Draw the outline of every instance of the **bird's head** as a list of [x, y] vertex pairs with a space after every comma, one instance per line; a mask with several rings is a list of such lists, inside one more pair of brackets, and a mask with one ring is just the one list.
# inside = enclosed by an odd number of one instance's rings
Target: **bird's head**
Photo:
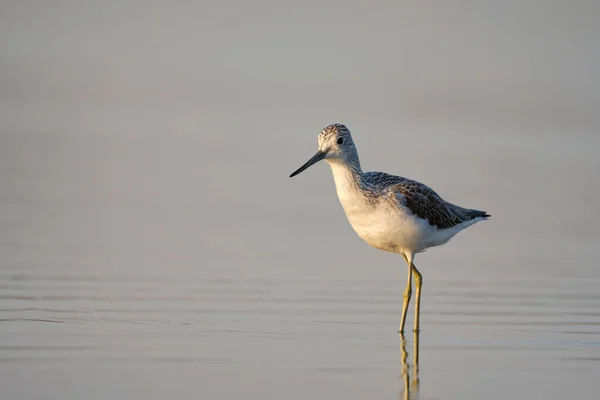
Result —
[[289, 176], [292, 177], [302, 172], [312, 165], [322, 160], [325, 160], [330, 163], [341, 163], [351, 165], [358, 162], [358, 155], [349, 129], [343, 124], [337, 123], [326, 126], [319, 134], [318, 139], [319, 149], [315, 155], [297, 170]]

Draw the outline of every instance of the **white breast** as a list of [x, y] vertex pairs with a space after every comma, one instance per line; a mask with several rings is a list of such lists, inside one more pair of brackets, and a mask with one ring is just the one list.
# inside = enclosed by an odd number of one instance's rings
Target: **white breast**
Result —
[[427, 224], [404, 212], [399, 207], [391, 207], [389, 202], [371, 197], [356, 187], [352, 173], [345, 166], [336, 164], [330, 163], [334, 177], [339, 200], [351, 225], [357, 234], [370, 245], [379, 249], [392, 252], [401, 252], [408, 249], [412, 249], [419, 245], [423, 238], [423, 234], [428, 230]]

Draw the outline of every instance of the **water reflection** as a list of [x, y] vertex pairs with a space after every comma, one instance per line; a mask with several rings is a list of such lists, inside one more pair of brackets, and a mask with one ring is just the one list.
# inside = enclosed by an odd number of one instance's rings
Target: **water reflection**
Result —
[[404, 334], [400, 334], [401, 371], [403, 380], [403, 390], [400, 398], [407, 400], [418, 396], [420, 382], [419, 377], [419, 332], [413, 332], [413, 350], [412, 373], [411, 372], [411, 365], [408, 361], [408, 353], [406, 349], [406, 339]]

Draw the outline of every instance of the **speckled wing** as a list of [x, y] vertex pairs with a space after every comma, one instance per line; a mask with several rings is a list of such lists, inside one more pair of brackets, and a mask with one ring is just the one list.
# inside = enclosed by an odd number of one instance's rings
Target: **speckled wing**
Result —
[[437, 193], [427, 186], [418, 182], [406, 178], [380, 173], [370, 173], [372, 182], [381, 189], [385, 190], [397, 197], [401, 204], [407, 208], [414, 214], [420, 218], [428, 220], [430, 225], [435, 226], [439, 229], [447, 229], [478, 217], [488, 217], [489, 215], [482, 211], [470, 209], [466, 209], [444, 201]]

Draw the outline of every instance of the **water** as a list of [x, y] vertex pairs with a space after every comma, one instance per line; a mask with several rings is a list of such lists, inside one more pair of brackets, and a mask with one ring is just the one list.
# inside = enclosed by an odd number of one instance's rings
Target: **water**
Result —
[[[478, 156], [461, 160], [462, 144], [433, 147], [433, 158], [463, 175], [453, 183], [444, 171], [419, 159], [419, 152], [429, 144], [427, 135], [413, 141], [416, 151], [402, 161], [376, 160], [377, 135], [354, 132], [364, 163], [397, 172], [405, 165], [420, 165], [408, 176], [421, 175], [443, 195], [462, 204], [488, 210], [494, 217], [460, 234], [447, 246], [418, 255], [415, 262], [424, 275], [421, 336], [406, 335], [404, 358], [397, 330], [406, 268], [401, 257], [371, 249], [353, 234], [335, 197], [331, 175], [323, 163], [291, 181], [286, 176], [316, 148], [316, 132], [289, 138], [289, 148], [265, 158], [261, 147], [275, 135], [252, 141], [239, 136], [240, 146], [230, 150], [235, 160], [209, 156], [210, 149], [232, 146], [229, 136], [149, 135], [6, 134], [2, 136], [2, 186], [0, 258], [0, 378], [5, 399], [68, 398], [155, 398], [196, 396], [202, 398], [400, 398], [410, 395], [425, 399], [590, 398], [597, 392], [600, 367], [600, 273], [594, 226], [597, 188], [589, 185], [598, 163], [586, 140], [567, 138], [516, 140], [490, 133], [480, 146], [494, 148], [476, 169], [470, 166]], [[399, 144], [400, 138], [387, 137], [387, 144]], [[418, 370], [414, 358], [418, 340]], [[243, 167], [245, 157], [254, 164]]]
[[[64, 399], [365, 399], [592, 399], [600, 392], [600, 259], [599, 234], [600, 68], [598, 6], [592, 2], [497, 1], [429, 6], [408, 2], [381, 3], [326, 1], [181, 2], [83, 1], [40, 2], [20, 0], [0, 4], [0, 390], [2, 400]], [[493, 217], [458, 234], [448, 245], [417, 255], [415, 263], [424, 276], [420, 336], [408, 332], [403, 343], [397, 333], [407, 268], [401, 256], [371, 249], [352, 231], [337, 200], [330, 171], [325, 164], [314, 166], [293, 179], [287, 177], [317, 151], [317, 134], [326, 124], [342, 122], [352, 130], [363, 168], [406, 176], [430, 185], [448, 201], [489, 212]], [[412, 306], [406, 326], [412, 327]]]
[[[380, 281], [216, 280], [186, 280], [121, 279], [117, 277], [33, 277], [22, 282], [3, 280], [4, 291], [13, 295], [3, 297], [2, 371], [13, 398], [40, 398], [46, 393], [65, 396], [103, 398], [124, 396], [160, 398], [169, 395], [183, 396], [192, 392], [208, 398], [331, 397], [361, 398], [370, 394], [392, 398], [404, 390], [399, 339], [394, 332], [397, 322], [399, 289], [389, 282]], [[599, 357], [600, 297], [593, 285], [573, 279], [560, 286], [537, 281], [537, 289], [529, 290], [523, 283], [536, 287], [536, 281], [487, 283], [479, 287], [452, 282], [436, 282], [428, 286], [426, 327], [420, 337], [419, 387], [423, 398], [500, 398], [513, 395], [520, 398], [556, 398], [576, 392], [592, 395], [598, 370]], [[408, 334], [409, 366], [412, 362], [414, 337]], [[498, 390], [490, 393], [490, 386], [498, 384]], [[25, 383], [35, 376], [35, 385]]]

